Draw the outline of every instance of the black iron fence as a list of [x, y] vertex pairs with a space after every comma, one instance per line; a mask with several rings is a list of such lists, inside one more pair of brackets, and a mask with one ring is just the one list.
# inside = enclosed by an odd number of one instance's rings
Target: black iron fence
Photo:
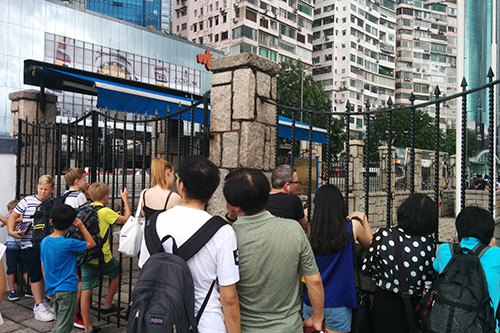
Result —
[[[54, 196], [58, 196], [67, 189], [64, 179], [64, 171], [71, 167], [78, 167], [86, 170], [89, 182], [104, 182], [110, 186], [109, 206], [115, 210], [123, 209], [120, 191], [126, 187], [129, 193], [129, 202], [133, 211], [138, 202], [138, 197], [142, 189], [147, 188], [151, 180], [149, 169], [153, 158], [163, 156], [176, 167], [184, 157], [193, 154], [201, 154], [208, 157], [209, 138], [208, 123], [208, 99], [204, 99], [183, 108], [174, 113], [167, 112], [166, 117], [146, 116], [116, 112], [107, 110], [93, 111], [78, 119], [63, 119], [58, 123], [44, 124], [20, 120], [18, 130], [18, 145], [16, 198], [36, 193], [37, 179], [44, 174], [53, 175], [55, 180], [55, 192]], [[111, 226], [110, 239], [111, 250], [125, 269], [125, 277], [121, 277], [117, 294], [118, 303], [125, 307], [129, 302], [128, 296], [132, 290], [133, 272], [136, 266], [133, 258], [123, 257], [113, 246], [113, 226]], [[194, 113], [196, 108], [203, 110], [203, 120], [197, 124], [194, 120]], [[95, 310], [101, 306], [102, 288], [104, 284], [101, 279]], [[116, 316], [118, 325], [124, 316]], [[178, 121], [180, 117], [189, 121]]]
[[[457, 170], [457, 183], [463, 184], [460, 188], [460, 206], [457, 211], [465, 207], [466, 174], [465, 137], [467, 129], [467, 98], [470, 94], [487, 89], [489, 94], [488, 145], [489, 154], [488, 167], [489, 173], [495, 180], [497, 176], [494, 157], [496, 153], [494, 143], [495, 134], [494, 121], [497, 115], [494, 106], [495, 99], [494, 88], [499, 84], [500, 80], [493, 80], [493, 73], [490, 68], [488, 76], [488, 83], [472, 89], [466, 90], [467, 84], [464, 77], [461, 85], [462, 92], [442, 97], [439, 87], [435, 88], [431, 101], [419, 104], [415, 104], [416, 97], [412, 92], [410, 96], [411, 105], [394, 107], [391, 97], [386, 104], [388, 108], [373, 110], [368, 100], [362, 113], [353, 111], [348, 100], [344, 112], [333, 112], [330, 103], [328, 111], [320, 111], [312, 109], [303, 109], [292, 106], [276, 103], [278, 114], [286, 114], [292, 118], [292, 136], [289, 142], [290, 149], [286, 161], [294, 165], [294, 157], [298, 154], [309, 159], [309, 165], [307, 177], [307, 205], [311, 206], [311, 194], [314, 190], [312, 186], [313, 182], [312, 176], [314, 155], [312, 147], [313, 143], [312, 136], [313, 131], [312, 116], [325, 118], [328, 142], [322, 146], [323, 155], [322, 160], [325, 183], [335, 184], [343, 190], [347, 207], [349, 203], [348, 194], [352, 192], [349, 182], [350, 157], [348, 153], [351, 139], [350, 126], [350, 116], [363, 115], [365, 126], [363, 136], [364, 147], [371, 147], [370, 137], [372, 133], [370, 123], [376, 115], [387, 114], [387, 120], [385, 144], [388, 150], [386, 161], [379, 162], [384, 164], [384, 178], [380, 173], [381, 165], [374, 164], [370, 159], [369, 149], [364, 149], [363, 168], [364, 211], [368, 216], [370, 207], [369, 200], [369, 192], [382, 190], [386, 192], [387, 210], [386, 215], [387, 225], [391, 225], [392, 215], [392, 201], [394, 197], [392, 182], [392, 176], [396, 177], [394, 191], [407, 191], [411, 193], [415, 193], [415, 149], [420, 147], [415, 147], [415, 110], [434, 106], [434, 123], [428, 126], [433, 126], [434, 140], [434, 155], [431, 166], [419, 172], [421, 176], [421, 183], [419, 187], [422, 191], [427, 190], [432, 190], [432, 196], [438, 210], [443, 181], [440, 177], [440, 122], [440, 111], [441, 105], [452, 100], [461, 101], [461, 112], [456, 116], [461, 118], [461, 170]], [[399, 130], [393, 128], [392, 117], [396, 112], [400, 112], [410, 110], [409, 147], [409, 157], [404, 166], [396, 164], [392, 154], [393, 138], [394, 131]], [[343, 151], [335, 154], [330, 151], [331, 126], [333, 117], [343, 117], [345, 121]], [[308, 148], [302, 152], [297, 152], [296, 128], [299, 117], [303, 119], [308, 119], [309, 127], [309, 134]], [[488, 210], [493, 214], [493, 205], [495, 186], [490, 186], [488, 194]], [[276, 159], [277, 165], [285, 160], [280, 157], [277, 143], [276, 152]], [[276, 130], [278, 131], [279, 125], [277, 114]], [[272, 104], [276, 102], [265, 99]], [[308, 213], [310, 218], [311, 209]], [[382, 181], [386, 182], [385, 187]]]

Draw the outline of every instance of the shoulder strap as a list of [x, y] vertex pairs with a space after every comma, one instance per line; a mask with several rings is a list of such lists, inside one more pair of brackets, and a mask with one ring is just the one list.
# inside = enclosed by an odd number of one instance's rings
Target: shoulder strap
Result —
[[163, 252], [162, 243], [156, 231], [157, 218], [161, 211], [156, 212], [146, 220], [144, 233], [145, 241], [146, 246], [150, 255]]
[[398, 266], [399, 278], [402, 291], [402, 296], [404, 301], [405, 309], [410, 331], [415, 328], [415, 323], [413, 311], [410, 299], [409, 289], [407, 280], [406, 275], [406, 271], [403, 260], [403, 252], [400, 240], [399, 238], [401, 234], [400, 233], [396, 226], [395, 228], [392, 229], [393, 242], [394, 240], [396, 258]]
[[178, 254], [183, 260], [187, 261], [199, 251], [213, 236], [221, 227], [228, 224], [225, 220], [218, 216], [213, 216], [178, 249]]
[[[196, 254], [215, 234], [221, 227], [229, 224], [225, 220], [218, 216], [214, 216], [209, 220], [178, 249], [178, 255], [186, 261]], [[199, 311], [196, 317], [197, 324], [199, 322], [206, 306], [209, 300], [217, 279], [215, 279], [212, 283]]]
[[171, 190], [167, 196], [166, 201], [164, 206], [164, 210], [168, 209], [167, 208], [167, 205], [169, 201], [170, 197], [172, 193], [172, 192]]
[[147, 190], [146, 188], [144, 191], [143, 189], [142, 196], [144, 205], [146, 205], [145, 196], [145, 194]]

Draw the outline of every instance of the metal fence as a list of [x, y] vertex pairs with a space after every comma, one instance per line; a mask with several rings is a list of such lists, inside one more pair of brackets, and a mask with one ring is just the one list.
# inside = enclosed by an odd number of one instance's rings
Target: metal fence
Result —
[[[133, 114], [125, 114], [107, 110], [92, 111], [77, 120], [64, 119], [59, 123], [43, 124], [20, 120], [18, 130], [18, 154], [16, 195], [18, 199], [36, 192], [37, 179], [44, 174], [54, 175], [56, 189], [54, 196], [58, 196], [67, 189], [64, 179], [64, 172], [70, 167], [84, 168], [87, 172], [90, 184], [97, 181], [107, 183], [110, 187], [109, 206], [115, 210], [124, 208], [119, 193], [125, 186], [129, 193], [129, 201], [133, 212], [138, 201], [138, 197], [142, 189], [147, 188], [151, 180], [149, 170], [152, 160], [162, 155], [176, 167], [184, 157], [193, 154], [201, 154], [208, 157], [209, 138], [208, 125], [208, 99], [204, 99], [190, 106], [173, 113], [168, 112], [166, 117], [144, 116]], [[123, 257], [113, 246], [113, 226], [110, 226], [110, 240], [111, 250], [123, 266], [128, 274], [125, 278], [121, 277], [117, 294], [118, 303], [125, 307], [129, 302], [128, 296], [132, 291], [133, 271], [135, 267], [133, 258]], [[204, 119], [200, 125], [194, 122], [194, 108], [203, 108]], [[102, 279], [99, 285], [96, 310], [101, 306], [103, 284]], [[177, 121], [184, 113], [191, 121]], [[118, 325], [124, 316], [116, 316]]]
[[[440, 174], [440, 111], [441, 105], [451, 100], [461, 101], [461, 113], [456, 116], [461, 118], [461, 169], [457, 171], [457, 182], [464, 185], [466, 180], [465, 158], [467, 122], [467, 98], [470, 94], [487, 89], [489, 97], [488, 142], [489, 155], [488, 168], [490, 175], [496, 175], [494, 140], [496, 133], [494, 126], [496, 115], [494, 96], [494, 87], [499, 84], [500, 80], [493, 80], [493, 73], [491, 68], [488, 75], [488, 83], [472, 89], [466, 90], [467, 84], [464, 77], [461, 86], [463, 91], [443, 98], [440, 89], [436, 86], [431, 101], [415, 105], [416, 98], [414, 94], [410, 95], [411, 105], [394, 108], [392, 99], [388, 98], [386, 109], [372, 110], [370, 100], [366, 102], [364, 110], [360, 113], [352, 111], [350, 102], [348, 100], [344, 112], [333, 112], [330, 103], [327, 111], [320, 111], [312, 109], [303, 109], [293, 106], [276, 103], [278, 114], [284, 114], [285, 110], [291, 111], [292, 125], [290, 144], [291, 148], [289, 152], [292, 156], [287, 160], [293, 165], [296, 148], [295, 130], [297, 119], [308, 119], [309, 127], [309, 144], [306, 154], [309, 161], [309, 170], [307, 178], [307, 205], [311, 207], [312, 177], [312, 165], [314, 157], [312, 150], [313, 115], [326, 118], [328, 143], [323, 146], [326, 179], [331, 183], [343, 188], [346, 206], [349, 208], [348, 194], [350, 193], [349, 174], [349, 145], [351, 138], [349, 125], [351, 116], [363, 114], [365, 127], [363, 137], [364, 147], [369, 147], [371, 134], [370, 122], [376, 115], [386, 113], [387, 117], [386, 137], [385, 144], [388, 148], [390, 158], [386, 159], [385, 173], [387, 209], [386, 215], [388, 227], [392, 221], [392, 205], [393, 195], [391, 183], [395, 162], [392, 156], [393, 135], [395, 130], [392, 123], [392, 116], [397, 112], [410, 110], [410, 126], [409, 130], [410, 142], [410, 148], [409, 160], [404, 167], [409, 177], [396, 177], [395, 191], [407, 191], [411, 193], [415, 193], [415, 148], [415, 118], [415, 110], [430, 106], [434, 107], [435, 114], [433, 127], [434, 133], [434, 159], [432, 164], [434, 179], [429, 179], [427, 174], [423, 176], [421, 189], [433, 190], [433, 200], [436, 204], [436, 211], [439, 206], [441, 185]], [[368, 149], [364, 149], [363, 166], [363, 171], [365, 199], [364, 212], [369, 215], [369, 192], [381, 189], [381, 180], [379, 176], [372, 173], [373, 169], [378, 167], [372, 165]], [[331, 126], [333, 117], [341, 117], [345, 119], [344, 147], [343, 152], [337, 155], [332, 154], [330, 150]], [[494, 186], [489, 188], [489, 211], [493, 214]], [[465, 185], [460, 187], [460, 210], [465, 206]], [[271, 103], [276, 102], [265, 98], [260, 98]], [[276, 147], [276, 161], [278, 161], [278, 147]], [[334, 160], [342, 160], [342, 164], [335, 163]], [[278, 116], [275, 129], [278, 131]], [[307, 211], [310, 219], [311, 210]]]

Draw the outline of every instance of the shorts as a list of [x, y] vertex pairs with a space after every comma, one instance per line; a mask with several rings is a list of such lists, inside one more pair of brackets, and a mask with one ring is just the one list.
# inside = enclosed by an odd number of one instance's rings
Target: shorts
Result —
[[75, 317], [75, 313], [77, 300], [77, 292], [57, 291], [52, 296], [52, 302], [54, 310], [56, 315], [55, 322], [53, 328], [53, 333], [65, 332], [69, 332], [72, 330]]
[[[92, 289], [98, 286], [99, 280], [99, 265], [86, 263], [81, 265], [81, 274], [82, 290], [87, 290]], [[112, 279], [120, 275], [123, 270], [123, 268], [118, 261], [114, 257], [108, 263], [103, 264], [103, 276], [107, 276]]]
[[[18, 264], [21, 262], [22, 256], [22, 251], [19, 247], [19, 249], [12, 249], [8, 247], [6, 250], [7, 271], [7, 275], [11, 275], [16, 273]], [[23, 274], [27, 272], [26, 262], [22, 261], [23, 265], [22, 270]]]
[[30, 281], [33, 283], [39, 282], [42, 278], [41, 262], [40, 255], [40, 247], [29, 247], [22, 250], [22, 257], [25, 264], [26, 271], [30, 277]]
[[[339, 332], [350, 332], [351, 330], [352, 309], [345, 307], [334, 307], [332, 308], [324, 308], [325, 326], [327, 328]], [[312, 315], [312, 307], [305, 304], [303, 306], [303, 315], [304, 319], [310, 318]]]

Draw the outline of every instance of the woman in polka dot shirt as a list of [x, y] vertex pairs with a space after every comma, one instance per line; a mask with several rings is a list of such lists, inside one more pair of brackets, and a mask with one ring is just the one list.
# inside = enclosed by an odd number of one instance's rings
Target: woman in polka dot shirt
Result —
[[[424, 281], [432, 279], [434, 272], [432, 264], [435, 258], [435, 246], [432, 234], [436, 232], [438, 219], [436, 207], [432, 200], [424, 194], [417, 193], [410, 196], [399, 208], [397, 212], [397, 227], [403, 236], [399, 236], [403, 252], [403, 259], [405, 267], [412, 307], [416, 307], [421, 297], [424, 285]], [[373, 304], [373, 326], [374, 332], [395, 333], [409, 332], [408, 324], [403, 300], [401, 296], [401, 289], [397, 261], [395, 255], [395, 246], [392, 233], [392, 228], [381, 228], [374, 235], [367, 256], [364, 260], [362, 267], [363, 272], [371, 276], [376, 283], [376, 287]], [[420, 319], [419, 313], [414, 312], [415, 322]]]

